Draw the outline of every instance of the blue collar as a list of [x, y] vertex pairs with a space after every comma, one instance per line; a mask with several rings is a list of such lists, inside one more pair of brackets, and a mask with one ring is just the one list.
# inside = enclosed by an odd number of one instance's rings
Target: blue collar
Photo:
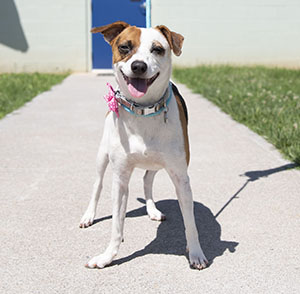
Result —
[[164, 94], [160, 100], [154, 104], [149, 106], [142, 106], [134, 102], [129, 100], [121, 94], [121, 93], [118, 89], [115, 93], [115, 96], [117, 100], [119, 105], [120, 105], [128, 112], [136, 116], [145, 117], [149, 117], [158, 115], [163, 111], [167, 112], [168, 110], [168, 105], [172, 97], [172, 84], [173, 83], [169, 82], [169, 85]]

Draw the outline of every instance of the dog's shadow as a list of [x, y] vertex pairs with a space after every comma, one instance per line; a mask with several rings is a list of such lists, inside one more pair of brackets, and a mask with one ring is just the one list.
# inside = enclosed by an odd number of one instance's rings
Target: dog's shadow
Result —
[[[153, 241], [140, 250], [126, 257], [114, 260], [111, 266], [115, 265], [119, 265], [123, 263], [148, 254], [170, 254], [182, 256], [186, 254], [186, 241], [182, 216], [177, 200], [164, 200], [156, 202], [156, 207], [165, 214], [167, 219], [159, 224], [156, 237]], [[221, 235], [221, 227], [212, 213], [206, 206], [198, 202], [194, 202], [194, 208], [196, 223], [202, 248], [211, 265], [215, 258], [222, 255], [227, 248], [230, 252], [234, 252], [238, 242], [224, 241], [220, 239]], [[126, 214], [127, 218], [143, 216], [147, 214], [144, 206], [131, 211]], [[95, 223], [103, 220], [111, 218], [110, 216], [95, 220]], [[144, 199], [138, 199], [139, 201], [144, 203]]]

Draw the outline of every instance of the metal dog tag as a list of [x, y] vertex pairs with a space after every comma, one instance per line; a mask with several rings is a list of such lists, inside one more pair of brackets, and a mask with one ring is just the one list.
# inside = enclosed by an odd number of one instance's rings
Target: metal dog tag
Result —
[[168, 109], [167, 108], [164, 112], [164, 123], [167, 123], [168, 121], [168, 117], [167, 113]]
[[167, 105], [166, 101], [164, 101], [164, 109], [165, 107], [164, 114], [164, 122], [167, 123], [168, 122], [168, 118], [167, 113], [169, 109]]

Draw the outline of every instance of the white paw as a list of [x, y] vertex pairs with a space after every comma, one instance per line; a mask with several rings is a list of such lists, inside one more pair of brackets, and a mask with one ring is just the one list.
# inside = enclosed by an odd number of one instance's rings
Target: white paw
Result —
[[[191, 268], [197, 269], [200, 270], [204, 269], [207, 267], [208, 267], [209, 262], [208, 261], [201, 249], [201, 247], [199, 251], [199, 248], [197, 251], [189, 252], [189, 259]], [[187, 250], [188, 252], [188, 249]]]
[[81, 219], [79, 227], [81, 228], [85, 228], [91, 226], [93, 223], [95, 217], [95, 213], [93, 211], [89, 211], [87, 210]]
[[90, 268], [103, 268], [107, 265], [109, 265], [112, 261], [114, 256], [109, 254], [104, 253], [94, 257], [85, 265], [85, 267]]
[[151, 220], [162, 221], [166, 220], [166, 216], [161, 212], [158, 209], [154, 208], [150, 208], [152, 209], [147, 209], [147, 212]]

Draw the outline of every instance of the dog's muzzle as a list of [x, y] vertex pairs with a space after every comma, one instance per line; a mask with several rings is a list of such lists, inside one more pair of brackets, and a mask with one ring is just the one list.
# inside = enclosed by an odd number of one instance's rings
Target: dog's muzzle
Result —
[[[145, 79], [138, 77], [129, 77], [124, 74], [122, 70], [121, 71], [122, 75], [127, 84], [128, 90], [132, 97], [136, 98], [140, 98], [145, 95], [149, 87], [152, 85], [159, 75], [159, 72], [150, 78], [149, 79]], [[140, 64], [135, 66], [138, 68], [136, 70], [135, 68], [136, 72], [141, 72], [145, 69], [141, 69], [143, 65]], [[134, 61], [133, 64], [135, 63]]]

